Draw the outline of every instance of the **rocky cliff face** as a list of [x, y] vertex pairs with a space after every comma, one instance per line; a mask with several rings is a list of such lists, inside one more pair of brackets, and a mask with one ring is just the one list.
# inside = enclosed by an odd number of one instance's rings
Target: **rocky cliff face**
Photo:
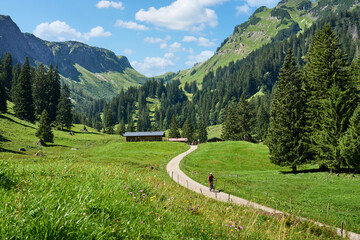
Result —
[[76, 63], [89, 71], [94, 73], [113, 72], [117, 72], [121, 73], [128, 68], [132, 69], [131, 65], [126, 57], [118, 57], [111, 51], [102, 48], [92, 47], [82, 43], [74, 41], [62, 42], [50, 42], [42, 40], [31, 34], [27, 33], [22, 33], [18, 27], [9, 16], [0, 16], [0, 55], [10, 52], [15, 62], [22, 63], [27, 55], [32, 65], [36, 65], [40, 63], [47, 65], [53, 64], [58, 66], [60, 74], [65, 77], [70, 78], [73, 80], [78, 80], [80, 74], [74, 66]]

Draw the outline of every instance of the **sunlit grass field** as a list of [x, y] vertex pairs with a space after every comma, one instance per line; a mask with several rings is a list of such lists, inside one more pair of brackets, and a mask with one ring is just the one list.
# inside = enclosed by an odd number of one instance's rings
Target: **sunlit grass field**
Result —
[[194, 179], [206, 185], [209, 172], [214, 172], [217, 179], [216, 188], [261, 204], [300, 216], [307, 217], [340, 228], [343, 221], [345, 229], [360, 233], [360, 180], [358, 175], [353, 178], [348, 174], [331, 175], [327, 172], [316, 172], [317, 166], [305, 166], [296, 174], [291, 173], [291, 169], [280, 167], [270, 163], [268, 156], [268, 148], [262, 144], [255, 144], [244, 142], [230, 142], [210, 143], [200, 145], [198, 150], [184, 159], [181, 168]]
[[[138, 143], [126, 143], [123, 137], [106, 135], [89, 128], [87, 133], [81, 132], [83, 125], [75, 125], [73, 129], [75, 135], [71, 135], [67, 132], [54, 131], [55, 143], [45, 147], [34, 145], [36, 126], [19, 120], [10, 114], [0, 115], [1, 152], [0, 158], [0, 239], [284, 239], [321, 239], [338, 238], [333, 231], [318, 227], [308, 222], [299, 222], [288, 216], [283, 217], [264, 214], [251, 208], [236, 206], [211, 200], [187, 190], [175, 183], [166, 173], [165, 166], [171, 158], [188, 149], [187, 144], [164, 142]], [[25, 152], [20, 152], [18, 148], [26, 148]]]

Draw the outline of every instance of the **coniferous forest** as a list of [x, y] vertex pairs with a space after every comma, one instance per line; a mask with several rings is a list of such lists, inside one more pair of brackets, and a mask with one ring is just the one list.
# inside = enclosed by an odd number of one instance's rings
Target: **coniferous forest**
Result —
[[[72, 123], [82, 123], [111, 134], [122, 134], [126, 131], [153, 131], [170, 129], [170, 137], [186, 137], [190, 140], [199, 139], [206, 141], [206, 126], [222, 124], [222, 138], [229, 140], [242, 140], [254, 142], [264, 142], [270, 147], [270, 158], [273, 163], [283, 166], [290, 166], [296, 172], [297, 166], [308, 163], [318, 163], [320, 167], [338, 170], [345, 168], [359, 169], [360, 165], [358, 158], [360, 141], [359, 119], [359, 87], [360, 65], [358, 60], [359, 52], [359, 40], [360, 10], [356, 9], [350, 12], [344, 12], [323, 18], [301, 33], [280, 41], [276, 39], [242, 59], [227, 66], [218, 68], [216, 72], [210, 71], [204, 76], [201, 87], [194, 82], [181, 84], [180, 80], [169, 81], [154, 79], [147, 81], [144, 85], [123, 90], [114, 99], [90, 99], [86, 106], [75, 106], [73, 110], [70, 98], [70, 91], [66, 85], [61, 86], [60, 76], [56, 67], [39, 65], [35, 68], [30, 66], [27, 59], [21, 67], [13, 64], [10, 53], [1, 58], [0, 105], [0, 112], [7, 112], [6, 100], [13, 101], [15, 115], [30, 122], [40, 120], [41, 126], [48, 125], [61, 129], [70, 128]], [[51, 133], [43, 134], [39, 130], [39, 138], [52, 142]]]

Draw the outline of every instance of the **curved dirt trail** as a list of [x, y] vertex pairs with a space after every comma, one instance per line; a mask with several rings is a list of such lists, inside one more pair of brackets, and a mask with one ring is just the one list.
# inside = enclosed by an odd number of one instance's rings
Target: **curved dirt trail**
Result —
[[[234, 204], [247, 206], [267, 212], [273, 214], [285, 214], [278, 210], [267, 207], [247, 200], [239, 197], [234, 196], [229, 193], [220, 192], [216, 191], [214, 192], [210, 192], [208, 187], [201, 184], [188, 177], [185, 173], [180, 170], [180, 161], [187, 155], [197, 149], [197, 146], [191, 146], [189, 150], [175, 157], [168, 163], [166, 168], [169, 175], [174, 181], [183, 186], [193, 191], [201, 194], [207, 197], [215, 199], [219, 201], [226, 202], [230, 202]], [[318, 222], [313, 222], [319, 226], [324, 226], [335, 229], [340, 237], [341, 236], [347, 237], [352, 240], [360, 240], [360, 234], [355, 233], [344, 230], [341, 233], [341, 229], [332, 227]], [[299, 217], [300, 221], [301, 220], [309, 221], [309, 219]]]

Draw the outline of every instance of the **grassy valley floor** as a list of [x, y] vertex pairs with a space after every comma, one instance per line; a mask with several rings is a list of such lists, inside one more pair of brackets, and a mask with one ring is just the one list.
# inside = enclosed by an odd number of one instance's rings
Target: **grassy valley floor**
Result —
[[268, 148], [262, 144], [253, 144], [245, 142], [231, 142], [209, 143], [201, 145], [198, 150], [185, 158], [181, 165], [182, 170], [189, 176], [203, 184], [207, 184], [207, 177], [210, 171], [215, 173], [217, 189], [264, 205], [300, 216], [307, 217], [327, 224], [341, 228], [341, 222], [344, 222], [344, 228], [350, 231], [360, 233], [360, 204], [359, 200], [360, 192], [360, 180], [358, 175], [354, 178], [349, 174], [331, 175], [327, 172], [317, 172], [317, 166], [305, 166], [296, 174], [292, 173], [290, 168], [283, 168], [271, 164], [268, 155]]
[[[35, 145], [35, 133], [37, 126], [21, 121], [10, 114], [0, 115], [1, 136], [0, 169], [0, 239], [284, 239], [321, 239], [338, 238], [334, 231], [318, 227], [310, 223], [299, 222], [290, 217], [273, 216], [245, 207], [236, 206], [211, 200], [181, 187], [168, 176], [164, 168], [171, 158], [188, 149], [186, 144], [163, 142], [139, 143], [125, 143], [123, 137], [105, 135], [88, 128], [89, 132], [85, 133], [80, 131], [84, 126], [74, 125], [74, 136], [66, 132], [55, 131], [55, 143], [45, 147]], [[203, 145], [196, 154], [204, 153], [208, 145]], [[211, 152], [207, 152], [212, 159], [216, 159]], [[24, 147], [27, 151], [18, 151]]]

